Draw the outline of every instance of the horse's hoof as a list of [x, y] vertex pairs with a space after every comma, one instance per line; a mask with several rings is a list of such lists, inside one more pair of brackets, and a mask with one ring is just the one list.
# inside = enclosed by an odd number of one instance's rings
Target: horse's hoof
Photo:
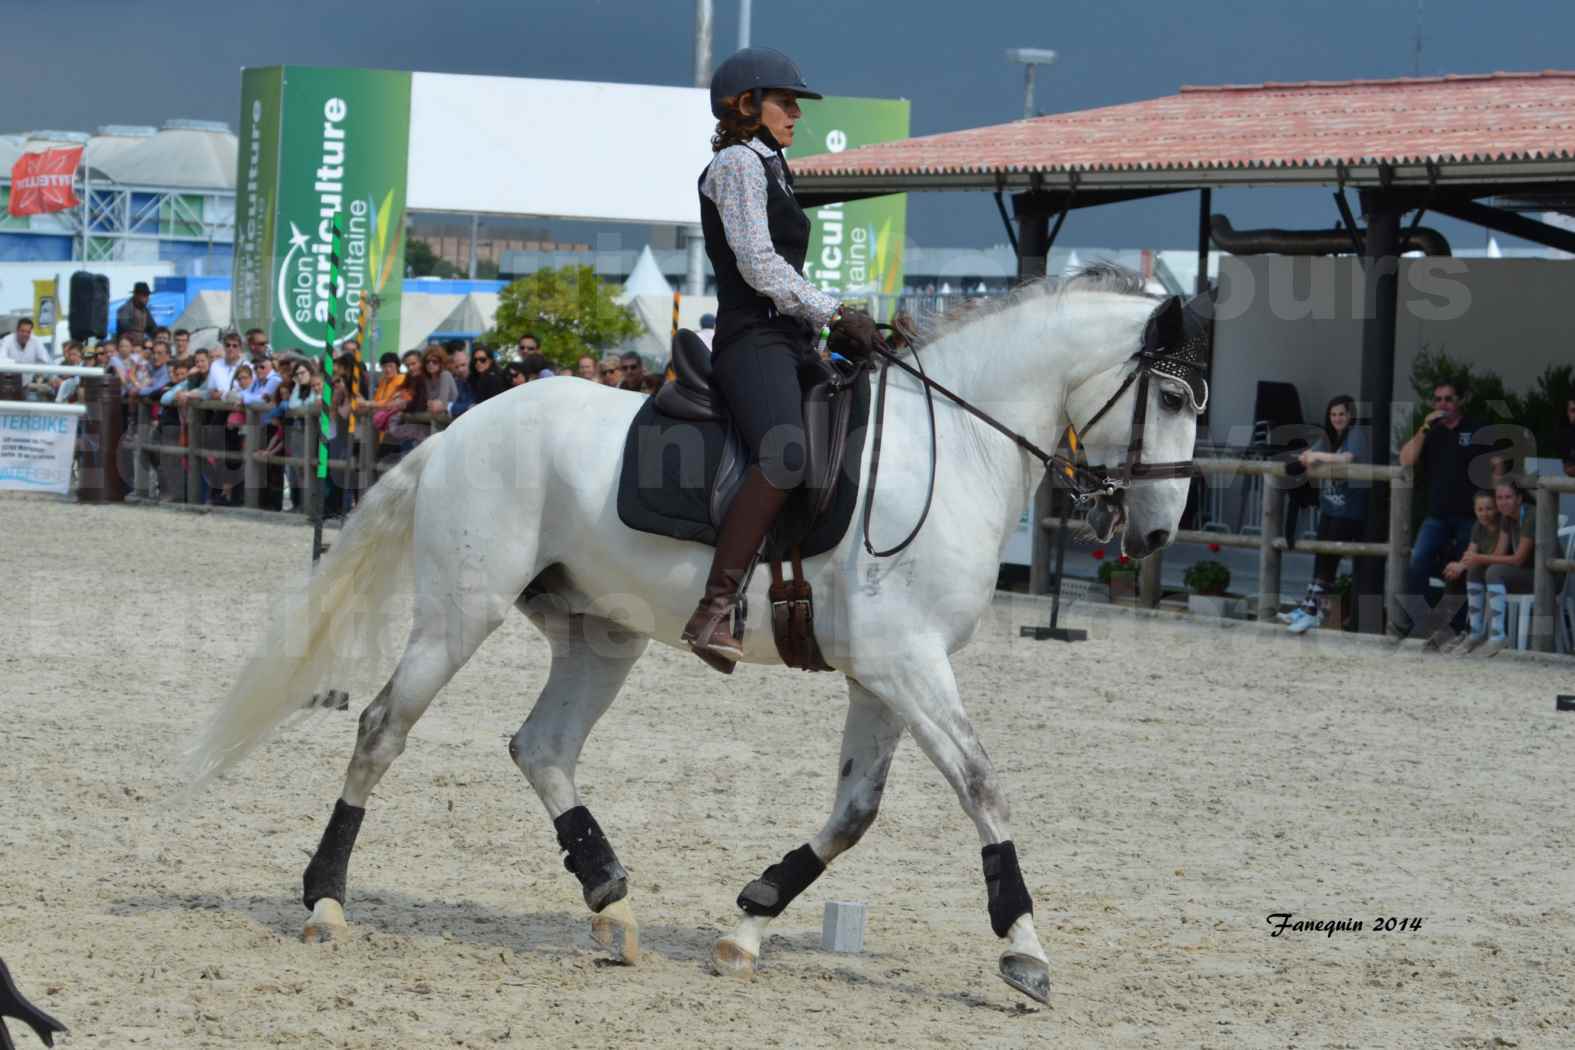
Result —
[[350, 932], [341, 904], [332, 898], [324, 897], [317, 900], [303, 933], [303, 941], [309, 944], [322, 943], [345, 939]]
[[1014, 952], [1007, 952], [1000, 957], [999, 974], [1007, 984], [1040, 1004], [1049, 1005], [1050, 980], [1048, 963], [1031, 956]]
[[756, 956], [742, 947], [731, 937], [723, 937], [715, 943], [712, 954], [712, 963], [714, 971], [719, 975], [749, 980], [755, 976]]
[[621, 899], [606, 906], [603, 910], [592, 917], [592, 936], [596, 943], [608, 950], [619, 960], [627, 964], [638, 962], [639, 950], [637, 922], [626, 900]]

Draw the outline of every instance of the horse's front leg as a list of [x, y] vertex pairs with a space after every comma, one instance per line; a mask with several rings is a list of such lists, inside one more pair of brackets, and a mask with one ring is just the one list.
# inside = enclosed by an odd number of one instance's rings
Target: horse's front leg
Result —
[[894, 711], [928, 757], [953, 788], [980, 835], [990, 921], [995, 934], [1008, 943], [999, 960], [999, 974], [1009, 985], [1039, 1002], [1049, 1003], [1049, 965], [1032, 920], [1032, 902], [1020, 870], [1016, 850], [1008, 829], [1009, 807], [992, 765], [962, 705], [949, 657], [938, 650], [904, 654], [902, 659], [882, 662], [878, 668], [859, 668], [859, 682]]
[[746, 886], [737, 901], [744, 916], [733, 932], [719, 940], [713, 950], [712, 965], [719, 974], [752, 978], [766, 928], [834, 859], [857, 843], [876, 818], [893, 755], [903, 729], [901, 720], [875, 696], [849, 678], [849, 708], [842, 741], [836, 797], [830, 817], [818, 833]]

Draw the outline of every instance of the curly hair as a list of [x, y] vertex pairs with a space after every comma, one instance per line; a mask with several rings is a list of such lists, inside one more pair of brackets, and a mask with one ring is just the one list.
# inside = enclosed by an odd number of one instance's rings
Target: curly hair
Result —
[[747, 92], [723, 98], [724, 114], [718, 121], [710, 143], [714, 154], [729, 146], [747, 143], [758, 134], [762, 126], [759, 113], [753, 116], [745, 115], [741, 109], [741, 102]]

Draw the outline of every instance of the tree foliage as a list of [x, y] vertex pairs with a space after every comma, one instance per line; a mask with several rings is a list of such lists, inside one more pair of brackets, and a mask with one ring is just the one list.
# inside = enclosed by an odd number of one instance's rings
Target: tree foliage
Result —
[[642, 333], [644, 327], [629, 310], [613, 301], [614, 289], [600, 281], [590, 265], [542, 270], [512, 282], [501, 291], [494, 327], [481, 338], [490, 345], [509, 351], [528, 332], [538, 336], [542, 351], [555, 366], [570, 367], [584, 354], [601, 355]]
[[408, 239], [406, 245], [405, 260], [408, 277], [421, 277], [453, 278], [459, 275], [459, 269], [447, 260], [437, 256], [429, 243], [419, 239]]

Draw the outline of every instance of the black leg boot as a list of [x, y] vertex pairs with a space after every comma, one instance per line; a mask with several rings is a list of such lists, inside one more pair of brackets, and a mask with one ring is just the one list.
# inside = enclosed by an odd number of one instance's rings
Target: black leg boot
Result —
[[704, 592], [695, 612], [684, 628], [682, 638], [708, 665], [729, 674], [742, 655], [741, 643], [731, 635], [731, 619], [743, 577], [791, 492], [771, 486], [758, 465], [749, 471], [723, 522]]

